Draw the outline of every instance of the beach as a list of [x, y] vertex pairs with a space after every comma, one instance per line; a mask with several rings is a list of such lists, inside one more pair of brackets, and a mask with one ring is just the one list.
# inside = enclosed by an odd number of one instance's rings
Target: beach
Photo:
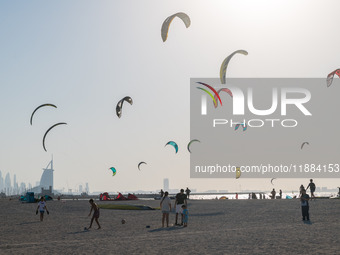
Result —
[[[302, 222], [300, 202], [298, 199], [280, 200], [188, 200], [189, 220], [187, 228], [175, 226], [167, 228], [161, 228], [161, 210], [120, 210], [100, 209], [99, 221], [103, 229], [98, 230], [95, 221], [91, 230], [84, 232], [84, 226], [88, 227], [91, 218], [87, 216], [90, 210], [88, 200], [76, 200], [50, 201], [46, 203], [51, 214], [45, 215], [43, 223], [39, 221], [39, 216], [35, 214], [37, 204], [22, 203], [16, 200], [1, 199], [0, 254], [176, 254], [340, 254], [340, 245], [339, 241], [340, 225], [339, 215], [340, 209], [340, 200], [334, 199], [322, 199], [310, 202], [310, 223]], [[152, 207], [159, 207], [159, 201], [147, 200], [95, 202], [99, 204], [117, 204], [146, 205]], [[170, 212], [170, 224], [174, 224], [175, 214]], [[126, 224], [121, 223], [122, 218], [126, 220]]]

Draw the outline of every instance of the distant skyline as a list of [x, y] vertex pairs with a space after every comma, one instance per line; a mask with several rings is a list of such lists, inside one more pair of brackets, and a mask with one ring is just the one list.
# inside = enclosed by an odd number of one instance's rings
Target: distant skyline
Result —
[[[214, 190], [268, 190], [273, 187], [269, 179], [190, 179], [190, 153], [185, 149], [190, 139], [190, 78], [199, 77], [218, 78], [221, 64], [225, 57], [239, 49], [247, 50], [248, 55], [233, 59], [228, 68], [227, 77], [317, 77], [326, 79], [327, 74], [340, 67], [339, 36], [338, 31], [340, 2], [335, 0], [270, 1], [260, 0], [231, 1], [177, 0], [113, 1], [107, 0], [91, 1], [87, 0], [51, 1], [34, 0], [30, 1], [0, 1], [0, 8], [0, 93], [0, 168], [3, 173], [16, 174], [16, 182], [34, 185], [53, 154], [54, 160], [54, 189], [75, 189], [88, 183], [91, 191], [161, 190], [164, 178], [169, 178], [170, 188], [193, 187], [199, 191]], [[187, 12], [192, 22], [187, 29], [180, 19], [173, 19], [166, 42], [161, 39], [161, 25], [166, 18], [177, 12]], [[276, 186], [286, 190], [296, 190], [300, 185], [309, 183], [307, 179], [277, 179]], [[315, 179], [316, 186], [333, 188], [339, 186], [340, 178], [328, 179]], [[125, 95], [133, 98], [133, 104], [124, 104], [121, 119], [116, 116], [116, 105]], [[339, 78], [335, 77], [332, 86], [323, 88], [334, 95], [340, 94]], [[40, 109], [35, 113], [34, 120], [30, 125], [30, 117], [36, 107], [45, 103], [53, 103], [58, 108]], [[42, 139], [47, 129], [59, 121], [68, 123], [52, 129], [46, 138], [46, 152], [43, 148]], [[163, 147], [169, 141], [176, 141], [179, 147], [178, 154], [169, 146]], [[113, 177], [109, 167], [116, 167], [117, 173]], [[142, 161], [146, 162], [139, 171], [137, 165]]]

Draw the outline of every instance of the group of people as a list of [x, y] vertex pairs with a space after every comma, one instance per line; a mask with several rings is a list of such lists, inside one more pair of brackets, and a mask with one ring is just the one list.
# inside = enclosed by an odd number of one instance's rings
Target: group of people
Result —
[[[270, 198], [272, 199], [276, 199], [276, 192], [274, 188], [273, 189], [271, 192], [271, 194]], [[280, 188], [279, 193], [279, 199], [282, 199], [282, 191]]]
[[[173, 207], [176, 212], [175, 225], [180, 226], [187, 227], [188, 221], [188, 215], [189, 213], [187, 207], [187, 196], [184, 192], [184, 189], [181, 189], [179, 193], [176, 196], [175, 200], [174, 207]], [[169, 215], [170, 211], [172, 211], [171, 201], [169, 197], [169, 193], [166, 191], [163, 196], [161, 200], [160, 205], [162, 213], [162, 227], [164, 227], [164, 224], [166, 220], [166, 227], [169, 227]], [[180, 216], [181, 222], [179, 225], [178, 217], [180, 213]]]

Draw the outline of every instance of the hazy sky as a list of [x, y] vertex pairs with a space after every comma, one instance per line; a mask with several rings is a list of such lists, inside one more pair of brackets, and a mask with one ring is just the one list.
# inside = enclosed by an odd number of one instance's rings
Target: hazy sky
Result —
[[[268, 189], [272, 187], [269, 180], [246, 180], [216, 179], [198, 180], [189, 178], [190, 156], [186, 149], [190, 136], [190, 77], [218, 78], [220, 65], [226, 56], [238, 49], [248, 50], [249, 55], [236, 58], [229, 64], [228, 77], [323, 77], [340, 66], [340, 39], [338, 32], [340, 1], [225, 1], [142, 1], [138, 0], [120, 1], [80, 1], [0, 1], [0, 171], [18, 175], [16, 180], [34, 183], [40, 179], [43, 169], [54, 156], [54, 188], [77, 188], [79, 184], [89, 183], [91, 191], [153, 190], [163, 188], [163, 178], [170, 178], [170, 188], [191, 187], [202, 191], [212, 189]], [[160, 30], [164, 19], [177, 12], [185, 12], [191, 17], [191, 26], [186, 28], [180, 19], [172, 21], [167, 42], [162, 42]], [[133, 98], [133, 105], [125, 104], [120, 120], [115, 113], [117, 101], [128, 95]], [[309, 180], [279, 180], [280, 188], [290, 190]], [[46, 130], [56, 122], [67, 122], [67, 126], [60, 126], [51, 131], [46, 140], [47, 153], [42, 148], [42, 138]], [[32, 111], [42, 103], [54, 103], [57, 109], [47, 107], [36, 112], [32, 127], [29, 122]], [[173, 148], [163, 146], [170, 140], [176, 141], [180, 148], [176, 155]], [[335, 181], [319, 179], [318, 186], [336, 186]], [[118, 173], [113, 178], [108, 168], [113, 165]], [[140, 161], [148, 162], [139, 171], [137, 166]], [[340, 88], [333, 86], [332, 91], [339, 94]]]

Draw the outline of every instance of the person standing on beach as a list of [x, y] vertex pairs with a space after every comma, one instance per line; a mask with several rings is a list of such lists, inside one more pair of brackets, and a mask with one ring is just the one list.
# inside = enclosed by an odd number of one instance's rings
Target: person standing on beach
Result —
[[188, 219], [188, 215], [189, 213], [186, 205], [182, 205], [183, 215], [183, 225], [184, 223], [183, 227], [187, 227]]
[[44, 197], [42, 196], [39, 202], [38, 201], [38, 206], [36, 210], [36, 214], [38, 214], [38, 208], [40, 212], [40, 221], [44, 221], [43, 220], [45, 209], [48, 215], [49, 213], [49, 211], [48, 211]]
[[282, 190], [280, 188], [279, 194], [281, 200], [282, 198]]
[[166, 219], [166, 226], [169, 227], [169, 214], [171, 210], [171, 201], [169, 197], [168, 198], [168, 194], [167, 190], [164, 194], [164, 196], [161, 201], [160, 205], [162, 213], [162, 227], [164, 227], [164, 222]]
[[311, 195], [311, 199], [314, 198], [315, 200], [315, 196], [314, 194], [316, 187], [315, 182], [314, 184], [313, 179], [310, 179], [310, 182], [307, 187], [306, 189], [307, 191], [309, 187], [310, 189]]
[[160, 194], [161, 198], [164, 196], [164, 192], [161, 188]]
[[[176, 195], [175, 204], [174, 206], [176, 211], [176, 218], [175, 225], [183, 225], [183, 216], [182, 205], [184, 205], [184, 203], [187, 207], [187, 197], [185, 193], [184, 195], [184, 189], [182, 189], [179, 191], [181, 192]], [[181, 215], [181, 224], [178, 224], [178, 216], [179, 212]]]
[[93, 215], [91, 219], [90, 225], [88, 229], [90, 229], [92, 226], [93, 220], [95, 220], [98, 226], [97, 230], [98, 229], [102, 228], [101, 227], [98, 220], [100, 214], [99, 212], [99, 208], [97, 204], [96, 203], [95, 204], [93, 199], [90, 199], [89, 202], [91, 204], [91, 208], [90, 212], [88, 216], [91, 216], [92, 210], [94, 211]]
[[276, 193], [275, 189], [273, 188], [272, 192], [271, 193], [271, 199], [275, 199]]
[[302, 190], [304, 190], [305, 189], [303, 185], [301, 184], [300, 188], [299, 189], [300, 192], [299, 196], [300, 198], [302, 194]]
[[189, 199], [190, 194], [191, 190], [187, 187], [185, 191], [187, 196], [187, 199]]
[[308, 199], [309, 201], [309, 196], [310, 195], [306, 194], [306, 190], [304, 189], [303, 188], [302, 192], [300, 200], [301, 200], [302, 218], [303, 216], [302, 220], [305, 221], [307, 218], [307, 221], [311, 220], [309, 218], [309, 206]]

